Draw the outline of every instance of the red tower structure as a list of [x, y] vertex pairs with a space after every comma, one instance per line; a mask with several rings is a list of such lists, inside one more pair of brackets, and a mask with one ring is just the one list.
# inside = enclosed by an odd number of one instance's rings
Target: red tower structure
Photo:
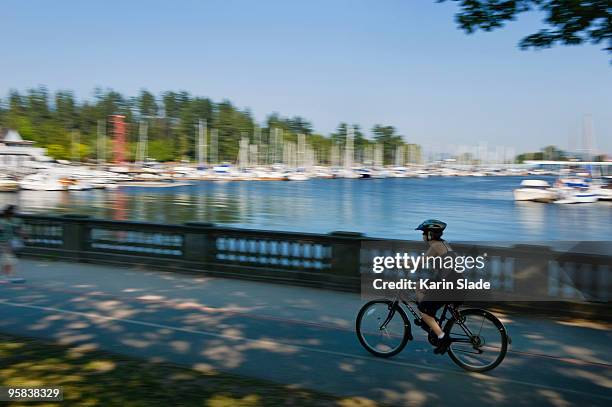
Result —
[[111, 115], [110, 118], [113, 128], [113, 161], [117, 163], [124, 163], [126, 160], [126, 125], [124, 120], [126, 116], [122, 115]]

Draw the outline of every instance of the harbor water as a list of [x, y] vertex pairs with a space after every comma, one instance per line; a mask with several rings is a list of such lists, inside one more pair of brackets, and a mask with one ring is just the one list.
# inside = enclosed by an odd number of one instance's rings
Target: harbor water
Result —
[[447, 236], [449, 240], [508, 241], [524, 241], [609, 240], [612, 227], [612, 203], [602, 201], [591, 204], [564, 205], [514, 201], [512, 192], [524, 177], [465, 177], [395, 178], [361, 180], [343, 179], [315, 179], [299, 182], [271, 181], [215, 182], [211, 181], [193, 182], [189, 185], [167, 188], [123, 187], [113, 190], [65, 191], [22, 191], [15, 193], [0, 193], [0, 204], [17, 203], [21, 212], [54, 214], [79, 213], [102, 219], [131, 220], [178, 224], [190, 221], [212, 222], [221, 225], [259, 229], [325, 233], [338, 230], [360, 232], [369, 236], [415, 240], [421, 237], [414, 229], [423, 219], [438, 218], [448, 223]]

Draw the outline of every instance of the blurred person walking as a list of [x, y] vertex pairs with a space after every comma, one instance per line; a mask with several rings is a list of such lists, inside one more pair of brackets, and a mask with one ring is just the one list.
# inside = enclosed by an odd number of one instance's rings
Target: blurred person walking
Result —
[[0, 266], [2, 270], [3, 277], [0, 277], [0, 283], [6, 283], [10, 282], [17, 283], [23, 283], [26, 279], [19, 277], [14, 277], [15, 270], [17, 263], [17, 258], [14, 253], [23, 246], [22, 239], [22, 224], [20, 219], [16, 217], [15, 205], [8, 205], [0, 215]]

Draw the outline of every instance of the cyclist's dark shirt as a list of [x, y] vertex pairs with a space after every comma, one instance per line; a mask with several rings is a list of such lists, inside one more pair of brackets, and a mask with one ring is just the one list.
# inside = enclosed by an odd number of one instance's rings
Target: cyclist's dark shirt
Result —
[[[449, 252], [453, 250], [448, 243], [442, 240], [434, 240], [429, 242], [429, 247], [425, 255], [429, 257], [445, 256]], [[424, 295], [418, 303], [418, 307], [420, 311], [432, 316], [435, 316], [437, 311], [443, 306], [445, 302], [439, 301], [430, 301], [426, 300], [427, 296], [428, 295]]]
[[452, 249], [448, 244], [446, 241], [440, 240], [434, 240], [429, 242], [429, 247], [427, 253], [426, 251], [426, 256], [444, 256], [447, 252], [452, 251]]

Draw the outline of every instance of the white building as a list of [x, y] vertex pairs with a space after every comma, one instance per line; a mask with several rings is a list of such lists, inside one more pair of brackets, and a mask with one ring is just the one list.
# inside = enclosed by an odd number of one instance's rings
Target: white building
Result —
[[0, 129], [0, 167], [20, 167], [26, 165], [27, 162], [45, 162], [52, 161], [52, 159], [46, 155], [46, 149], [43, 148], [33, 147], [34, 142], [32, 141], [23, 140], [17, 131], [12, 129]]

